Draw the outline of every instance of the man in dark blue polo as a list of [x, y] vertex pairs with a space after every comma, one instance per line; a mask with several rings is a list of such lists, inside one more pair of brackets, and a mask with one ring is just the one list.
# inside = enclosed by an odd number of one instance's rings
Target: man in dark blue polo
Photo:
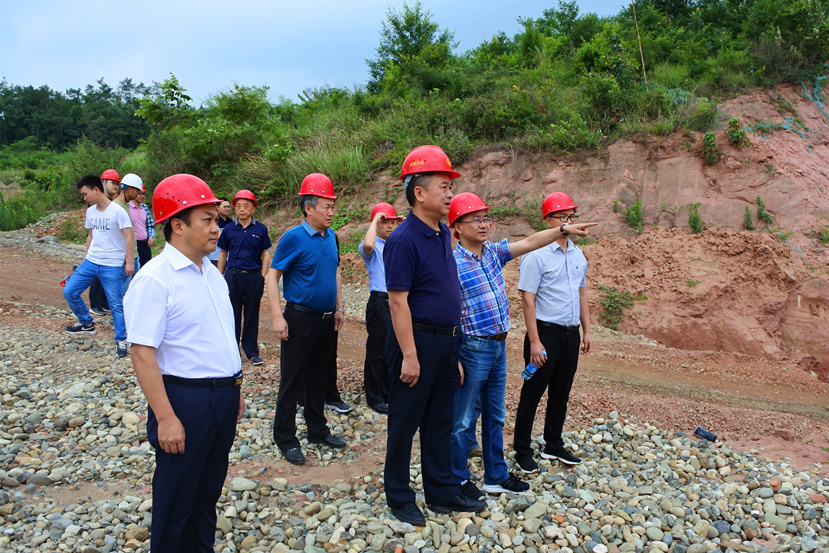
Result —
[[[344, 323], [344, 316], [339, 256], [336, 236], [330, 228], [335, 211], [333, 184], [327, 176], [315, 172], [304, 179], [300, 189], [300, 206], [305, 218], [303, 223], [286, 231], [279, 241], [267, 277], [268, 295], [274, 322], [274, 332], [281, 341], [280, 364], [280, 381], [274, 420], [273, 439], [289, 463], [302, 464], [305, 460], [296, 432], [296, 403], [304, 396], [304, 417], [307, 424], [308, 441], [336, 448], [345, 447], [345, 442], [331, 435], [324, 414], [330, 364], [335, 347], [336, 333]], [[287, 301], [283, 312], [279, 291], [279, 280], [284, 277], [282, 293]]]
[[436, 146], [421, 146], [408, 154], [401, 172], [407, 199], [412, 208], [408, 217], [389, 238], [384, 248], [384, 261], [392, 328], [387, 337], [386, 354], [392, 381], [389, 396], [388, 436], [384, 478], [387, 503], [392, 513], [401, 521], [416, 525], [425, 525], [425, 517], [415, 502], [415, 493], [410, 487], [411, 448], [415, 432], [420, 429], [421, 460], [424, 492], [427, 505], [435, 512], [462, 511], [480, 511], [487, 505], [482, 501], [464, 496], [452, 474], [449, 454], [455, 395], [462, 378], [458, 361], [458, 349], [462, 303], [460, 287], [448, 227], [439, 220], [448, 214], [452, 191], [452, 179], [459, 177], [444, 152]]
[[237, 216], [235, 223], [227, 224], [222, 231], [217, 246], [221, 250], [216, 268], [225, 275], [233, 308], [237, 343], [241, 337], [242, 349], [253, 365], [260, 365], [264, 362], [259, 356], [258, 337], [259, 315], [260, 304], [264, 289], [264, 283], [269, 263], [268, 251], [272, 246], [266, 225], [253, 219], [253, 214], [257, 206], [253, 193], [247, 190], [240, 190], [234, 198], [233, 203]]

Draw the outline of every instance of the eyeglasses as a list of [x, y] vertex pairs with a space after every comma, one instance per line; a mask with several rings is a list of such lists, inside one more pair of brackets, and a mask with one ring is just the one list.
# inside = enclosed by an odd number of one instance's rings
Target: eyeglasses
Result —
[[579, 219], [579, 215], [575, 214], [573, 214], [556, 216], [557, 215], [551, 215], [551, 217], [556, 219], [562, 222], [567, 222], [568, 220], [574, 223]]
[[460, 223], [472, 223], [476, 225], [487, 224], [491, 224], [493, 220], [491, 219], [493, 218], [475, 218], [470, 220], [464, 221], [460, 221]]

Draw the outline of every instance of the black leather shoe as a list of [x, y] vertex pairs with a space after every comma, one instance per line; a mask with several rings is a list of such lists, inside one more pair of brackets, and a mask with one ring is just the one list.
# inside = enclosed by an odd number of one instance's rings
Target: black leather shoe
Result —
[[391, 507], [390, 509], [393, 515], [402, 522], [408, 523], [417, 526], [423, 526], [426, 522], [425, 518], [422, 512], [415, 503], [407, 503], [397, 508]]
[[305, 458], [301, 452], [300, 448], [296, 447], [282, 452], [286, 460], [290, 463], [296, 465], [305, 464]]
[[319, 440], [315, 439], [309, 439], [309, 442], [321, 445], [325, 445], [334, 448], [342, 448], [346, 447], [346, 443], [343, 441], [331, 435], [329, 435], [324, 438]]
[[381, 402], [382, 403], [377, 403], [371, 406], [373, 410], [374, 410], [379, 413], [386, 414], [389, 412], [389, 407], [387, 403]]
[[476, 499], [470, 498], [462, 494], [460, 494], [442, 504], [435, 504], [429, 505], [429, 508], [435, 512], [442, 513], [453, 511], [476, 512], [483, 510], [486, 506], [486, 502]]

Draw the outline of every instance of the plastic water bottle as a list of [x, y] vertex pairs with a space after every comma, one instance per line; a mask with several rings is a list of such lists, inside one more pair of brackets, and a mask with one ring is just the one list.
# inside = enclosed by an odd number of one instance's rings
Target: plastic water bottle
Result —
[[[537, 366], [531, 361], [525, 368], [522, 373], [523, 379], [527, 380], [531, 379], [536, 372], [539, 367]], [[542, 354], [546, 356], [546, 351], [542, 351]]]

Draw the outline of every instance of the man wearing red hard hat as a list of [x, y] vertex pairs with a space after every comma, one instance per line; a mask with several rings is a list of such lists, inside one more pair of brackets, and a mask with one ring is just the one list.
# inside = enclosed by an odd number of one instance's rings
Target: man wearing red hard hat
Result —
[[544, 448], [540, 456], [572, 466], [582, 461], [565, 448], [562, 433], [571, 388], [578, 363], [579, 351], [586, 355], [592, 351], [591, 323], [586, 283], [587, 261], [581, 250], [570, 240], [566, 228], [578, 220], [577, 207], [567, 194], [556, 192], [547, 196], [542, 203], [542, 215], [549, 228], [559, 228], [561, 235], [553, 244], [522, 256], [518, 288], [521, 294], [527, 332], [524, 345], [524, 361], [538, 367], [537, 371], [523, 383], [516, 418], [514, 440], [515, 458], [519, 469], [526, 473], [538, 472], [538, 466], [533, 457], [531, 434], [538, 404], [545, 391], [548, 395], [544, 429]]
[[367, 303], [365, 316], [367, 336], [364, 366], [364, 385], [367, 405], [381, 413], [388, 413], [389, 377], [385, 354], [385, 342], [391, 321], [385, 277], [383, 254], [385, 243], [400, 219], [391, 204], [378, 202], [372, 209], [370, 215], [370, 223], [364, 238], [360, 243], [358, 249], [366, 267], [369, 278], [370, 295]]
[[216, 505], [227, 473], [228, 455], [234, 440], [237, 421], [243, 413], [241, 361], [232, 323], [232, 311], [226, 282], [206, 256], [215, 249], [218, 236], [216, 198], [206, 183], [193, 175], [177, 174], [162, 180], [154, 190], [152, 203], [157, 223], [164, 224], [165, 248], [136, 274], [124, 299], [126, 322], [136, 377], [148, 404], [147, 436], [156, 453], [156, 468], [153, 476], [151, 549], [153, 553], [178, 553], [184, 551], [213, 551], [217, 519]]
[[267, 227], [252, 217], [258, 204], [254, 195], [250, 190], [240, 190], [232, 200], [237, 216], [237, 220], [224, 226], [218, 240], [219, 255], [217, 267], [224, 275], [228, 285], [231, 303], [233, 307], [237, 343], [241, 340], [242, 350], [254, 366], [265, 363], [260, 356], [258, 340], [259, 314], [265, 279], [269, 262], [269, 251], [272, 245]]
[[[336, 236], [330, 228], [336, 208], [336, 197], [331, 180], [323, 174], [313, 173], [305, 177], [299, 190], [300, 206], [305, 221], [286, 231], [279, 240], [267, 277], [268, 296], [273, 316], [274, 332], [281, 341], [280, 356], [280, 381], [273, 427], [274, 441], [288, 462], [303, 465], [305, 459], [296, 431], [296, 406], [304, 393], [304, 415], [307, 425], [309, 442], [334, 448], [345, 448], [345, 442], [331, 434], [324, 413], [327, 392], [329, 387], [329, 369], [334, 353], [336, 334], [344, 322], [344, 314], [339, 254]], [[279, 279], [283, 279], [282, 293], [286, 301], [284, 311], [280, 297]]]

